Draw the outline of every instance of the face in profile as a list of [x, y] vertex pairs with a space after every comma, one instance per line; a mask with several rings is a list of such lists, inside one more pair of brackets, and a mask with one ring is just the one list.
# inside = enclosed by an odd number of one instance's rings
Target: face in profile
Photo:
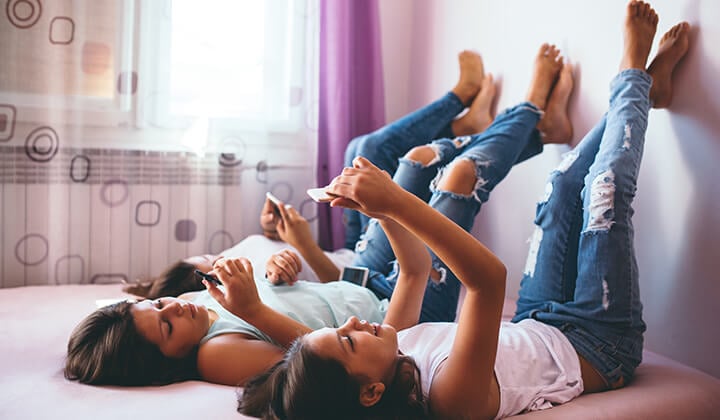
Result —
[[371, 382], [385, 381], [392, 375], [398, 354], [398, 342], [396, 330], [392, 326], [385, 324], [381, 325], [359, 320], [355, 317], [350, 317], [346, 323], [337, 329], [327, 328], [315, 331], [304, 337], [304, 343], [312, 348], [315, 353], [321, 357], [337, 360], [342, 364], [350, 375], [363, 378]]
[[151, 343], [156, 345], [165, 356], [173, 358], [180, 358], [186, 356], [196, 346], [208, 331], [210, 326], [208, 309], [202, 305], [196, 305], [191, 302], [171, 297], [165, 297], [153, 300], [142, 300], [132, 305], [131, 312], [135, 326], [141, 336]]

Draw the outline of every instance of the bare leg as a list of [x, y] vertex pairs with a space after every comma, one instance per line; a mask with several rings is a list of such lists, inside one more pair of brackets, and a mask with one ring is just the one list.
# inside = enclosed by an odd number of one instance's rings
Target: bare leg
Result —
[[480, 91], [473, 100], [467, 112], [461, 117], [452, 122], [452, 131], [458, 136], [475, 134], [483, 131], [492, 123], [493, 119], [491, 111], [491, 107], [496, 93], [496, 88], [492, 74], [487, 74], [483, 79]]
[[559, 77], [550, 95], [546, 109], [544, 114], [537, 126], [538, 130], [543, 134], [543, 144], [553, 143], [564, 144], [571, 141], [573, 133], [573, 128], [568, 115], [568, 104], [569, 98], [574, 86], [573, 73], [573, 66], [569, 63], [565, 63], [561, 71]]
[[673, 92], [672, 85], [672, 74], [677, 65], [688, 49], [689, 41], [688, 36], [690, 25], [686, 22], [681, 22], [673, 27], [662, 36], [658, 52], [648, 68], [647, 72], [653, 77], [653, 83], [650, 92], [650, 98], [653, 103], [653, 108], [666, 108], [671, 104]]
[[482, 59], [480, 55], [473, 51], [465, 50], [458, 55], [458, 59], [460, 68], [460, 76], [456, 86], [451, 90], [461, 101], [465, 106], [469, 105], [481, 89], [481, 85], [484, 78], [484, 68]]

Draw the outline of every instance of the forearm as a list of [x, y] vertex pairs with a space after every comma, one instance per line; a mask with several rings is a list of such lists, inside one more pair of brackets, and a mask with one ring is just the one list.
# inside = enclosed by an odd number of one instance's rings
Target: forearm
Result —
[[493, 293], [500, 288], [504, 291], [506, 270], [502, 262], [486, 247], [475, 238], [452, 221], [410, 193], [403, 191], [388, 215], [425, 243], [450, 268], [466, 287], [473, 289], [480, 289]]
[[417, 274], [427, 276], [431, 267], [431, 258], [424, 243], [417, 238], [414, 234], [410, 232], [404, 227], [395, 221], [390, 219], [380, 220], [380, 224], [384, 231], [392, 248], [398, 263], [403, 271], [408, 274]]
[[394, 251], [399, 266], [400, 272], [389, 308], [384, 321], [399, 330], [416, 325], [419, 319], [425, 290], [431, 267], [431, 258], [424, 244], [414, 235], [395, 221], [385, 219], [380, 222]]
[[337, 281], [340, 277], [340, 271], [330, 259], [316, 243], [313, 242], [302, 247], [296, 247], [296, 248], [317, 276], [321, 282], [325, 283], [333, 281]]
[[241, 314], [236, 314], [266, 334], [276, 342], [287, 349], [293, 341], [299, 337], [312, 331], [312, 330], [303, 324], [283, 314], [278, 312], [263, 303], [256, 307]]

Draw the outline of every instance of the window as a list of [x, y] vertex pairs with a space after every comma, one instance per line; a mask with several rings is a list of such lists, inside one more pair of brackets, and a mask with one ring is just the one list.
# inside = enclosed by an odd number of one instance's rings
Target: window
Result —
[[159, 127], [188, 127], [199, 119], [229, 119], [249, 130], [295, 131], [301, 123], [300, 110], [295, 111], [293, 106], [299, 101], [296, 86], [303, 86], [305, 78], [305, 3], [299, 0], [173, 0], [169, 1], [145, 1], [143, 5], [140, 63], [141, 71], [148, 78], [138, 111], [140, 125], [143, 121]]

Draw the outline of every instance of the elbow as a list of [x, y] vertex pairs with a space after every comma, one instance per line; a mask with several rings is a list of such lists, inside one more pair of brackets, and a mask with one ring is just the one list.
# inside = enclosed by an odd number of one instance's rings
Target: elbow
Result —
[[495, 284], [500, 291], [504, 294], [507, 276], [507, 268], [504, 263], [500, 260], [496, 258], [492, 272], [493, 283]]

